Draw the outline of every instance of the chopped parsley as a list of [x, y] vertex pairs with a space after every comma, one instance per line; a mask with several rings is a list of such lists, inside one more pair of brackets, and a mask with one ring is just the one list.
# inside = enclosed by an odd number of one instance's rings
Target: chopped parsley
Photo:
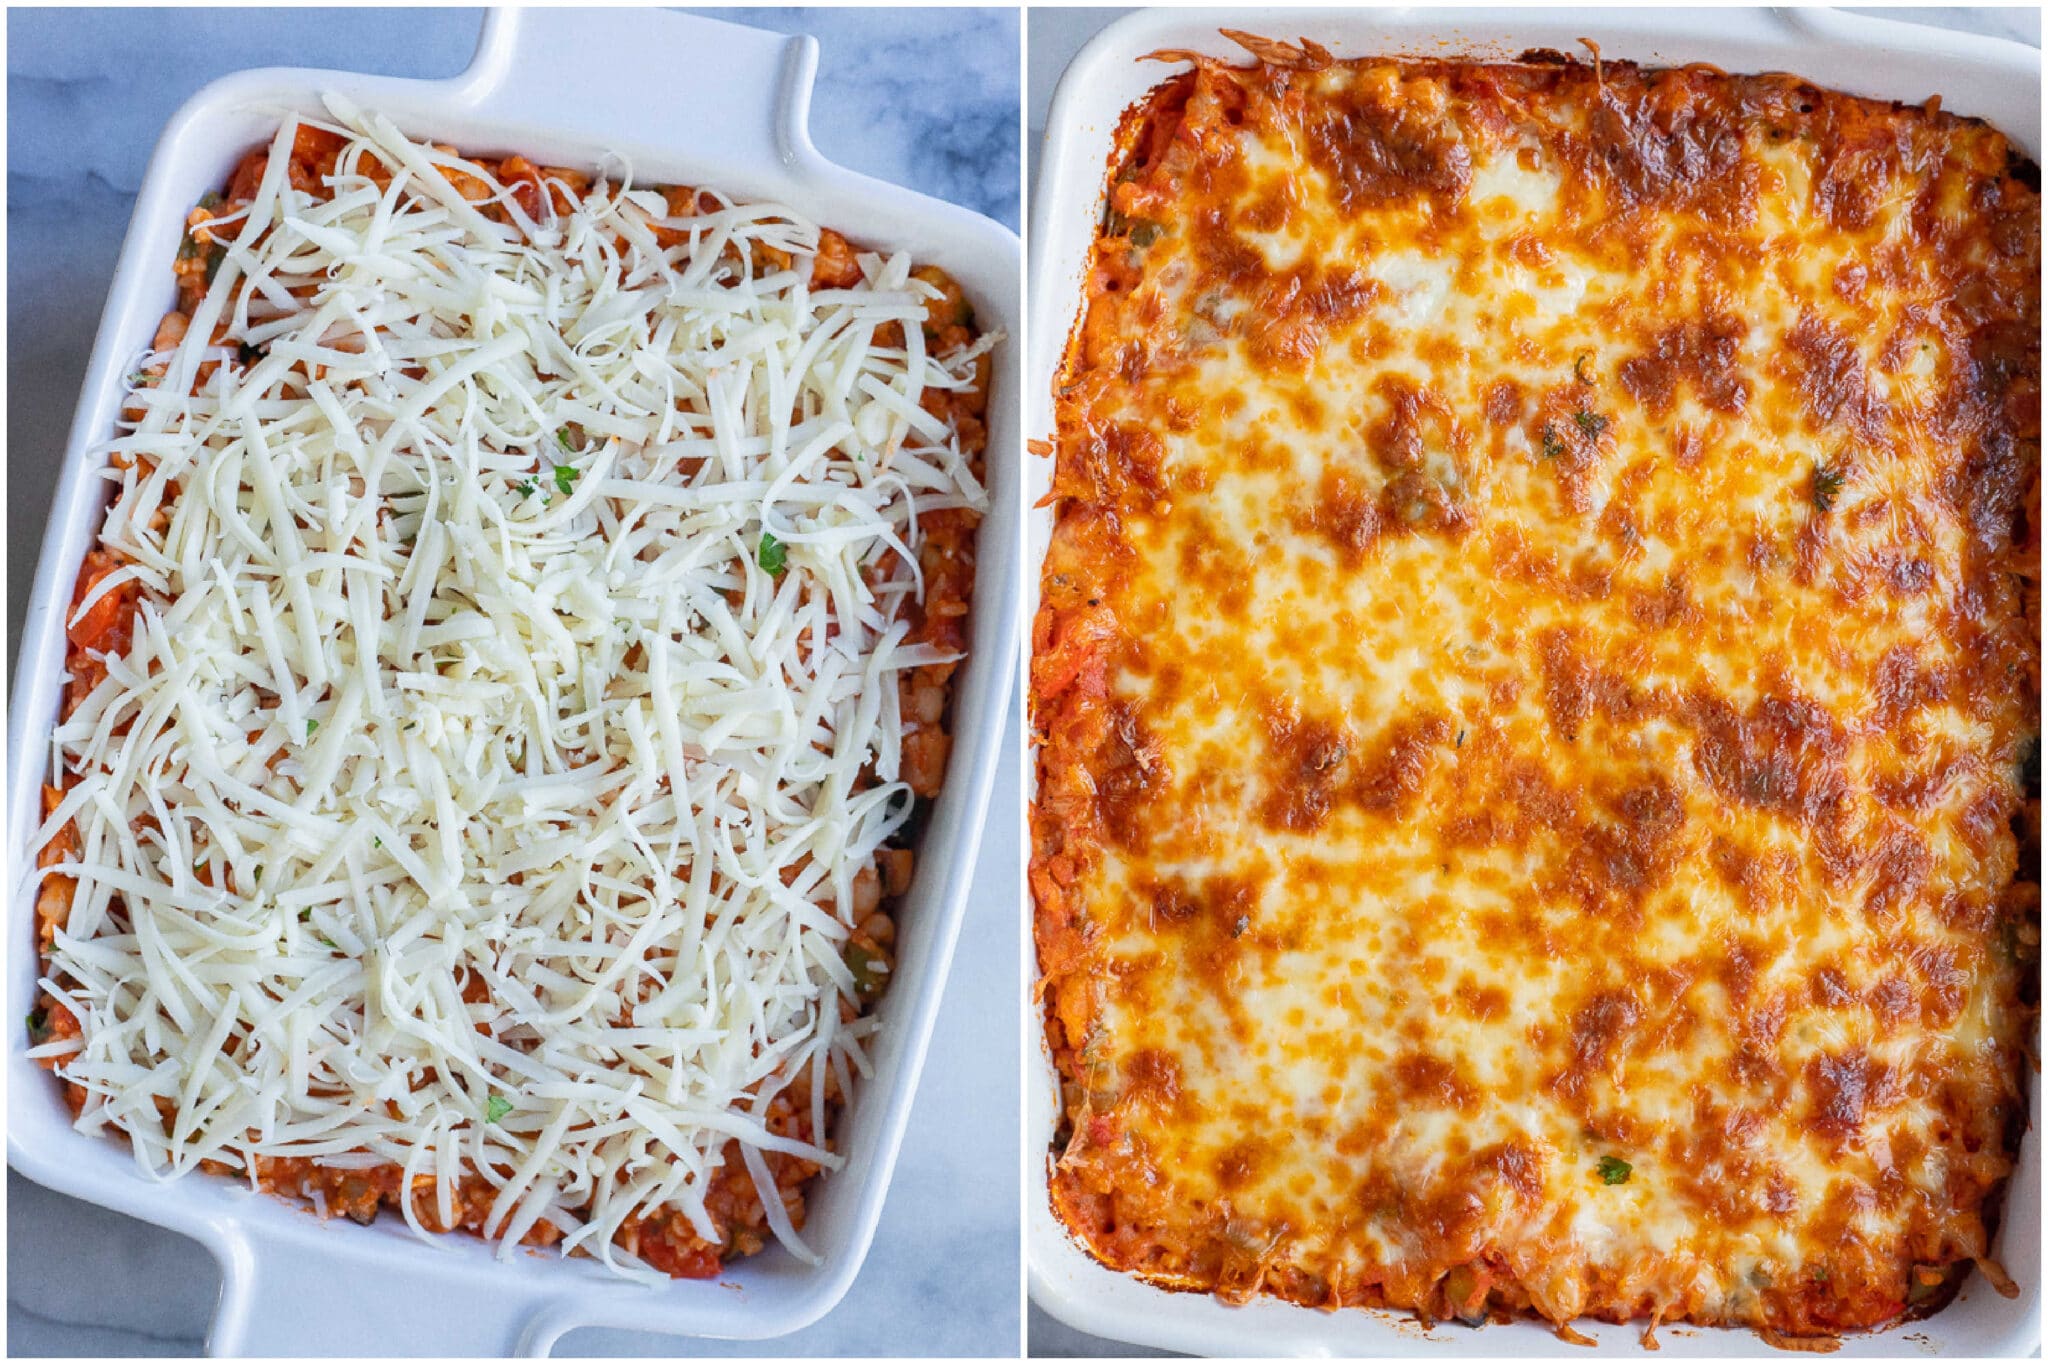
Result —
[[1158, 223], [1147, 220], [1133, 220], [1128, 236], [1133, 245], [1141, 249], [1148, 248], [1156, 242], [1162, 234], [1164, 228]]
[[1612, 1155], [1601, 1156], [1597, 1166], [1597, 1172], [1604, 1183], [1611, 1186], [1627, 1183], [1632, 1173], [1632, 1167], [1627, 1161]]
[[1589, 349], [1581, 352], [1575, 357], [1573, 368], [1575, 378], [1580, 384], [1590, 386], [1595, 382], [1587, 373], [1585, 367], [1592, 357], [1593, 353]]
[[318, 719], [308, 718], [306, 725], [307, 739], [309, 743], [319, 728], [319, 724]]
[[557, 431], [556, 436], [558, 442], [563, 450], [570, 450], [574, 448], [571, 438], [569, 428], [565, 426]]
[[512, 1111], [513, 1105], [508, 1099], [493, 1093], [488, 1097], [485, 1109], [485, 1118], [487, 1123], [496, 1124]]
[[1574, 414], [1574, 419], [1581, 431], [1591, 438], [1598, 438], [1605, 430], [1609, 423], [1608, 418], [1603, 415], [1585, 410], [1580, 410]]
[[757, 550], [757, 562], [762, 569], [771, 574], [781, 574], [786, 566], [787, 548], [769, 532], [763, 531]]
[[1552, 460], [1560, 458], [1566, 451], [1563, 442], [1551, 425], [1546, 422], [1541, 431], [1541, 453], [1543, 458]]
[[301, 922], [309, 922], [312, 912], [311, 907], [300, 910], [298, 918]]
[[1817, 511], [1825, 513], [1834, 505], [1846, 481], [1845, 472], [1816, 462], [1812, 472], [1810, 484], [1810, 495], [1813, 506]]
[[330, 949], [339, 951], [338, 945], [328, 936], [324, 933], [317, 933], [317, 940]]
[[536, 481], [532, 479], [527, 479], [514, 486], [516, 491], [522, 497], [530, 497], [539, 489]]
[[224, 245], [215, 244], [208, 250], [204, 275], [205, 282], [210, 285], [214, 282], [220, 266], [224, 261], [227, 253]]
[[553, 470], [554, 484], [564, 496], [573, 493], [574, 483], [580, 472], [573, 467], [566, 465], [554, 465]]
[[373, 847], [379, 848], [383, 848], [381, 837], [379, 836], [373, 836]]
[[45, 1031], [47, 1021], [45, 1012], [39, 1008], [29, 1012], [26, 1018], [27, 1028], [32, 1041], [40, 1042]]
[[215, 191], [208, 191], [199, 199], [199, 207], [209, 210], [219, 205], [222, 201], [221, 195]]

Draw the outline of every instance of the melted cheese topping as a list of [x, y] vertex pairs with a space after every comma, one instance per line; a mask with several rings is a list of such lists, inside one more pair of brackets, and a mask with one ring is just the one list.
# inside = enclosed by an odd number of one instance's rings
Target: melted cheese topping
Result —
[[1767, 79], [1604, 66], [1330, 63], [1313, 48], [1244, 70], [1205, 60], [1130, 113], [1059, 404], [1055, 525], [1032, 671], [1042, 766], [1032, 872], [1051, 1041], [1066, 1083], [1067, 1135], [1052, 1177], [1056, 1208], [1092, 1255], [1174, 1286], [1481, 1318], [1505, 1312], [1740, 1323], [1796, 1335], [1878, 1324], [1937, 1297], [1978, 1256], [2017, 1129], [2037, 924], [2021, 770], [2038, 718], [2038, 196], [1985, 127]]
[[280, 129], [262, 182], [234, 231], [181, 345], [145, 357], [108, 473], [114, 493], [100, 541], [124, 563], [78, 605], [139, 579], [132, 643], [55, 732], [57, 767], [68, 783], [40, 842], [74, 850], [44, 870], [77, 885], [47, 947], [45, 991], [78, 1021], [78, 1034], [35, 1050], [84, 1096], [79, 1127], [125, 1133], [141, 1166], [168, 1177], [214, 1161], [256, 1176], [264, 1158], [310, 1158], [325, 1168], [394, 1166], [447, 1227], [463, 1180], [480, 1176], [496, 1191], [483, 1229], [509, 1251], [541, 1222], [620, 1272], [661, 1279], [614, 1237], [630, 1221], [673, 1208], [714, 1248], [728, 1237], [712, 1181], [735, 1146], [777, 1236], [807, 1259], [767, 1157], [836, 1169], [827, 1111], [867, 1068], [873, 963], [844, 960], [881, 849], [909, 818], [906, 740], [939, 720], [899, 712], [897, 677], [959, 656], [909, 638], [921, 593], [919, 519], [987, 506], [958, 432], [928, 411], [973, 385], [989, 339], [933, 355], [923, 325], [935, 293], [901, 256], [862, 255], [854, 288], [810, 287], [821, 230], [786, 207], [700, 196], [690, 217], [624, 182], [519, 197], [483, 166], [407, 139], [382, 118], [335, 104], [336, 168], [323, 198], [287, 179], [298, 124]]

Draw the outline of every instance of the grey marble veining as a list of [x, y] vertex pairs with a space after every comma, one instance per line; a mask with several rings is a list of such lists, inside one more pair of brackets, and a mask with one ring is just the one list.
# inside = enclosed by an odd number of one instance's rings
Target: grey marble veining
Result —
[[[783, 9], [706, 9], [698, 12], [788, 33], [811, 33], [825, 50], [810, 126], [822, 153], [841, 164], [975, 208], [1016, 230], [1019, 222], [1019, 14], [1013, 10], [787, 8]], [[840, 74], [828, 92], [823, 70], [834, 46], [842, 46]]]
[[[1029, 11], [1027, 114], [1027, 145], [1034, 160], [1042, 145], [1049, 107], [1060, 76], [1089, 39], [1114, 20], [1131, 11], [1127, 8], [1040, 8]], [[2007, 8], [1852, 8], [1848, 12], [1939, 26], [2041, 46], [2042, 14], [2038, 5]], [[1026, 1330], [1029, 1356], [1038, 1357], [1147, 1357], [1173, 1354], [1085, 1334], [1054, 1318], [1034, 1303], [1029, 1308]]]
[[[478, 10], [13, 10], [8, 13], [8, 470], [8, 655], [11, 661], [61, 451], [131, 204], [161, 126], [185, 98], [216, 75], [262, 65], [326, 66], [403, 76], [450, 76], [467, 65], [481, 19]], [[873, 1249], [849, 1297], [820, 1323], [794, 1336], [760, 1344], [695, 1342], [644, 1333], [585, 1328], [560, 1342], [557, 1355], [1014, 1355], [1019, 1340], [1016, 1137], [1020, 1121], [1017, 1089], [1016, 744], [1013, 732], [931, 1051]], [[971, 207], [1016, 228], [1018, 212], [1019, 19], [1015, 10], [708, 10], [715, 16], [818, 37], [821, 49], [811, 128], [822, 154], [848, 167]], [[210, 1257], [193, 1241], [42, 1189], [8, 1173], [8, 1350], [15, 1356], [191, 1355], [199, 1349], [221, 1281]]]

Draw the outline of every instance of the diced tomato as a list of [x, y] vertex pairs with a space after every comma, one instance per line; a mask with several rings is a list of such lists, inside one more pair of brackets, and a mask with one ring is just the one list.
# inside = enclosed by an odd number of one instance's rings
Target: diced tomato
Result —
[[522, 156], [515, 155], [504, 159], [499, 168], [499, 178], [509, 186], [514, 200], [529, 217], [538, 218], [542, 199], [543, 182], [538, 168]]
[[[67, 626], [67, 635], [74, 649], [113, 653], [125, 651], [132, 623], [137, 585], [131, 580], [102, 595], [82, 616]], [[119, 567], [113, 556], [102, 550], [94, 550], [87, 555], [73, 598], [74, 611], [101, 581]]]
[[346, 138], [332, 131], [301, 124], [294, 138], [293, 157], [295, 161], [303, 162], [316, 180], [332, 174], [341, 151], [346, 145]]
[[722, 1261], [717, 1250], [698, 1244], [680, 1249], [672, 1245], [664, 1233], [657, 1231], [647, 1231], [642, 1234], [639, 1244], [639, 1255], [653, 1268], [673, 1277], [697, 1279], [715, 1278], [722, 1271]]
[[246, 155], [231, 178], [227, 196], [228, 201], [245, 202], [253, 200], [267, 168], [267, 151], [257, 150]]

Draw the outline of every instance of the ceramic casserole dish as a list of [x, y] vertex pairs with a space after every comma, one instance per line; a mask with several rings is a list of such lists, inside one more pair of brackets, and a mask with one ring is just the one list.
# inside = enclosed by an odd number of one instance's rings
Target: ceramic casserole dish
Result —
[[[817, 43], [655, 9], [494, 11], [469, 68], [451, 80], [419, 81], [286, 68], [238, 73], [205, 87], [167, 124], [140, 190], [69, 438], [20, 653], [9, 742], [10, 987], [10, 1010], [20, 1020], [34, 999], [32, 842], [60, 696], [70, 589], [105, 502], [94, 449], [112, 435], [125, 369], [146, 346], [174, 291], [170, 264], [190, 206], [221, 184], [245, 151], [272, 134], [282, 112], [316, 113], [326, 92], [387, 115], [406, 133], [482, 155], [525, 154], [540, 163], [596, 168], [609, 155], [628, 159], [641, 180], [713, 185], [741, 199], [786, 201], [859, 242], [904, 251], [943, 267], [961, 284], [986, 328], [1019, 336], [1019, 241], [1008, 229], [969, 211], [838, 168], [819, 155], [806, 130]], [[732, 1339], [770, 1338], [811, 1324], [841, 1299], [861, 1265], [881, 1209], [951, 958], [997, 762], [1017, 629], [1013, 544], [1021, 526], [1013, 461], [1020, 446], [1017, 390], [1004, 368], [1008, 342], [998, 348], [986, 469], [994, 504], [982, 527], [970, 660], [958, 676], [949, 775], [929, 817], [913, 886], [897, 905], [902, 945], [895, 986], [879, 1005], [875, 1072], [841, 1113], [837, 1135], [848, 1164], [815, 1184], [804, 1236], [821, 1261], [808, 1267], [779, 1246], [733, 1264], [715, 1281], [676, 1280], [653, 1290], [615, 1277], [588, 1261], [522, 1252], [499, 1260], [492, 1245], [463, 1235], [422, 1243], [394, 1217], [363, 1227], [315, 1219], [303, 1207], [215, 1177], [153, 1182], [120, 1143], [77, 1134], [53, 1079], [26, 1057], [23, 1029], [9, 1041], [9, 1163], [45, 1186], [196, 1237], [220, 1262], [224, 1285], [207, 1346], [212, 1354], [543, 1354], [569, 1328], [597, 1324]], [[336, 1292], [369, 1311], [316, 1312]]]
[[[1342, 58], [1372, 55], [1508, 60], [1531, 48], [1583, 53], [1582, 38], [1594, 41], [1604, 57], [1665, 66], [1702, 62], [1736, 73], [1783, 71], [1850, 94], [1916, 103], [1938, 93], [1946, 111], [1985, 119], [2035, 159], [2040, 159], [2040, 53], [2016, 43], [1823, 10], [1641, 8], [1566, 11], [1534, 9], [1156, 9], [1130, 14], [1099, 33], [1067, 67], [1051, 103], [1031, 219], [1033, 299], [1026, 384], [1030, 437], [1054, 434], [1053, 385], [1081, 304], [1088, 253], [1104, 210], [1107, 165], [1121, 114], [1182, 66], [1141, 59], [1160, 50], [1197, 51], [1238, 63], [1246, 54], [1218, 31], [1232, 28], [1287, 42], [1306, 35]], [[1044, 1033], [1034, 965], [1025, 982], [1033, 1042], [1027, 1045], [1025, 1185], [1030, 1296], [1041, 1308], [1076, 1329], [1113, 1339], [1195, 1354], [1265, 1356], [1568, 1356], [1582, 1352], [1533, 1319], [1469, 1330], [1454, 1323], [1426, 1330], [1407, 1315], [1357, 1309], [1324, 1312], [1265, 1297], [1235, 1308], [1205, 1294], [1170, 1292], [1099, 1264], [1073, 1240], [1050, 1207], [1050, 1154], [1059, 1116], [1059, 1084]], [[1954, 1301], [1926, 1320], [1841, 1341], [1845, 1356], [2027, 1356], [2040, 1351], [2040, 1094], [2034, 1085], [2029, 1120], [1992, 1248], [2019, 1288], [2017, 1298], [2004, 1298], [1973, 1272]], [[1054, 517], [1040, 502], [1051, 486], [1052, 460], [1034, 456], [1026, 460], [1026, 612], [1033, 615]], [[1664, 1355], [1723, 1357], [1757, 1355], [1764, 1345], [1749, 1331], [1665, 1326], [1658, 1333]], [[1638, 1354], [1641, 1325], [1574, 1324], [1607, 1353]]]

